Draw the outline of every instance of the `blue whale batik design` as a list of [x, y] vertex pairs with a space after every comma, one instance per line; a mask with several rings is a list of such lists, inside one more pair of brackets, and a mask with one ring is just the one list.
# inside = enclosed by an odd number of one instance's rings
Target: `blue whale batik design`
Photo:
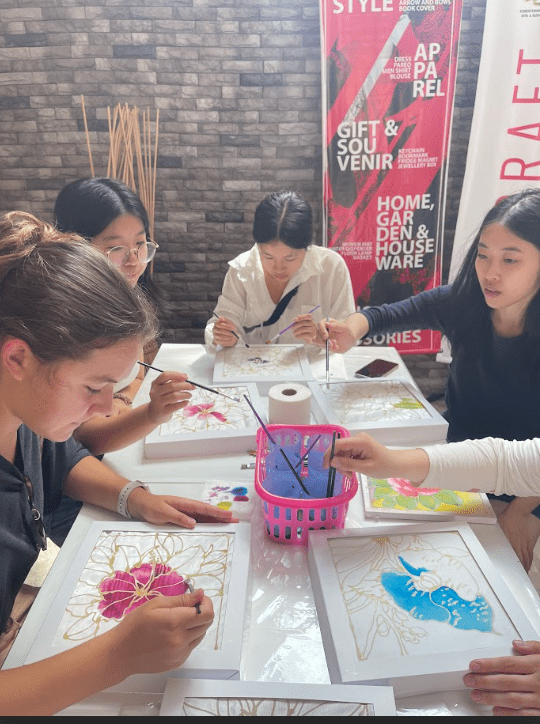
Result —
[[415, 568], [409, 564], [400, 555], [399, 560], [410, 574], [394, 572], [386, 572], [381, 575], [381, 582], [384, 588], [399, 607], [407, 611], [416, 619], [423, 620], [440, 621], [459, 629], [492, 632], [493, 612], [491, 607], [483, 596], [477, 596], [475, 600], [469, 601], [463, 599], [450, 587], [442, 586], [433, 591], [422, 591], [416, 588], [413, 576], [418, 576], [424, 572], [430, 572], [425, 568]]

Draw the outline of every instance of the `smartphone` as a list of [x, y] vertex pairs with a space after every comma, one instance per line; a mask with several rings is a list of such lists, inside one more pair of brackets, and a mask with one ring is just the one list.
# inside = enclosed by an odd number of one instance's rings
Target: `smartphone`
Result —
[[387, 374], [398, 366], [397, 363], [378, 358], [358, 370], [354, 373], [356, 377], [368, 377], [375, 378], [383, 376]]

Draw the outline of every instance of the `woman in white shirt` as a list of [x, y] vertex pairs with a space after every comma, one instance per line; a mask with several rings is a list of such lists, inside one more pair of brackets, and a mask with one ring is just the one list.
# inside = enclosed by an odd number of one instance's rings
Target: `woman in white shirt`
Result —
[[[239, 343], [264, 344], [270, 341], [285, 344], [311, 343], [317, 334], [317, 323], [326, 317], [343, 318], [355, 311], [351, 280], [346, 263], [338, 253], [324, 247], [312, 245], [312, 210], [308, 202], [295, 191], [282, 191], [267, 195], [256, 209], [253, 227], [254, 246], [231, 261], [213, 317], [208, 321], [205, 331], [205, 344], [214, 349], [216, 345], [233, 346]], [[286, 333], [278, 333], [290, 326]]]

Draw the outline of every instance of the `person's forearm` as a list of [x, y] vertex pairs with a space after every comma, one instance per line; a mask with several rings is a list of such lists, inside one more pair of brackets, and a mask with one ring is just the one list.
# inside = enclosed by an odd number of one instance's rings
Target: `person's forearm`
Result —
[[354, 313], [345, 320], [345, 323], [356, 340], [363, 339], [369, 331], [369, 323], [367, 317], [361, 313]]
[[407, 450], [391, 450], [392, 459], [386, 477], [408, 479], [414, 486], [420, 486], [428, 475], [430, 467], [429, 458], [427, 454], [422, 448]]
[[125, 678], [126, 674], [114, 657], [111, 644], [113, 639], [106, 633], [92, 640], [50, 658], [20, 667], [0, 671], [0, 708], [3, 716], [49, 716], [104, 689], [119, 683]]
[[116, 473], [99, 460], [91, 456], [87, 456], [78, 462], [71, 470], [64, 483], [63, 492], [74, 499], [102, 507], [108, 510], [116, 512], [119, 494], [129, 480]]
[[492, 492], [498, 495], [507, 494], [523, 497], [537, 496], [540, 491], [540, 440], [536, 438], [520, 441], [511, 441], [494, 438], [484, 438], [424, 448], [430, 457], [430, 472], [425, 482], [428, 487], [437, 487], [463, 491], [476, 490], [483, 492]]
[[156, 426], [155, 422], [148, 418], [148, 402], [146, 404], [127, 410], [121, 414], [109, 417], [97, 416], [80, 426], [74, 433], [74, 438], [95, 455], [99, 455], [118, 450], [137, 441], [154, 430]]

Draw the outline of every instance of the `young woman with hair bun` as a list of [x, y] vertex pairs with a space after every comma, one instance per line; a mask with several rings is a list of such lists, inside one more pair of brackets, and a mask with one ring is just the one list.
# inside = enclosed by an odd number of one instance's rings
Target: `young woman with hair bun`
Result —
[[[155, 524], [171, 524], [192, 528], [197, 521], [231, 522], [230, 513], [202, 503], [170, 495], [154, 495], [138, 481], [129, 481], [111, 470], [71, 438], [73, 431], [97, 414], [111, 414], [114, 386], [133, 366], [142, 344], [156, 335], [156, 320], [151, 306], [97, 250], [73, 234], [64, 234], [28, 214], [14, 212], [0, 218], [0, 453], [0, 652], [9, 648], [20, 622], [11, 619], [14, 602], [26, 576], [49, 537], [61, 543], [78, 510], [75, 501], [86, 502]], [[131, 674], [170, 670], [180, 665], [203, 637], [213, 618], [212, 603], [201, 591], [169, 598], [156, 598], [133, 611], [112, 630], [56, 656], [26, 666], [0, 671], [0, 705], [3, 715], [49, 715], [104, 688], [115, 685]], [[57, 513], [64, 495], [72, 499], [75, 506]]]

